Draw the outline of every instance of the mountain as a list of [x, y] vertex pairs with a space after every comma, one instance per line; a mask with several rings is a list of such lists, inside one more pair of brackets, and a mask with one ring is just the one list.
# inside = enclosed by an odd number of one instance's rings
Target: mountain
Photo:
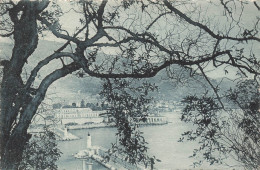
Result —
[[[149, 79], [140, 80], [140, 84], [144, 81], [155, 83], [158, 87], [158, 92], [152, 93], [154, 97], [158, 100], [173, 100], [177, 101], [182, 99], [185, 95], [191, 95], [195, 94], [200, 95], [206, 92], [213, 93], [212, 89], [206, 81], [202, 76], [198, 74], [191, 78], [189, 75], [190, 71], [180, 67], [175, 65], [175, 66], [171, 68], [174, 72], [174, 79], [170, 79], [167, 75], [167, 71], [163, 70], [154, 77]], [[65, 100], [70, 101], [74, 99], [78, 101], [85, 99], [88, 101], [94, 100], [96, 98], [102, 87], [102, 82], [99, 78], [88, 77], [80, 78], [74, 73], [59, 80], [52, 85], [48, 91], [49, 98], [56, 98], [60, 100]], [[58, 47], [62, 46], [62, 43], [50, 41], [42, 40], [38, 43], [38, 47], [29, 60], [28, 60], [23, 73], [25, 77], [29, 76], [30, 72], [37, 64], [41, 60], [45, 57], [53, 53]], [[50, 62], [48, 66], [43, 67], [37, 78], [38, 78], [39, 82], [47, 75], [57, 68], [62, 67], [62, 62]], [[231, 87], [234, 87], [235, 83], [226, 79], [211, 79], [212, 83], [216, 86], [220, 82], [219, 88], [221, 89], [220, 93], [223, 93]], [[9, 43], [0, 43], [0, 56], [1, 60], [4, 59], [10, 59], [11, 54], [13, 45]], [[38, 86], [37, 82], [34, 86]], [[70, 50], [69, 48], [66, 50]]]

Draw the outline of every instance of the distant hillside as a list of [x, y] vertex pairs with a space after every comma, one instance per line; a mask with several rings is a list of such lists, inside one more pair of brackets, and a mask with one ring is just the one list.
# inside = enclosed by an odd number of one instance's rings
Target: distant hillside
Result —
[[[174, 66], [174, 71], [178, 76], [175, 77], [180, 79], [181, 81], [173, 79], [169, 79], [165, 70], [160, 72], [159, 74], [152, 78], [143, 80], [141, 81], [148, 81], [152, 83], [156, 83], [159, 88], [158, 93], [153, 93], [154, 97], [158, 100], [181, 100], [184, 96], [194, 94], [202, 94], [208, 91], [212, 94], [212, 90], [206, 81], [201, 75], [197, 75], [192, 78], [190, 78], [188, 71], [178, 66]], [[74, 74], [65, 77], [54, 83], [51, 87], [48, 94], [54, 94], [58, 98], [63, 98], [67, 100], [71, 100], [76, 97], [78, 101], [84, 98], [84, 96], [95, 96], [100, 92], [102, 83], [101, 79], [88, 77], [84, 78], [79, 78]], [[62, 45], [61, 43], [49, 41], [45, 41], [41, 40], [38, 45], [39, 48], [33, 53], [33, 57], [28, 60], [28, 64], [26, 66], [26, 70], [24, 70], [24, 75], [27, 76], [29, 75], [32, 68], [43, 58], [53, 53], [56, 49]], [[6, 43], [0, 43], [0, 59], [10, 59], [13, 45]], [[61, 67], [61, 62], [53, 62], [48, 65], [48, 67], [43, 68], [39, 74], [38, 79], [41, 80], [44, 76], [48, 74], [56, 68]], [[235, 83], [224, 78], [220, 86], [220, 93], [223, 93], [231, 87], [233, 87]], [[219, 79], [211, 79], [214, 85], [217, 85], [221, 80]]]
[[[178, 101], [187, 95], [191, 95], [195, 94], [199, 95], [204, 94], [207, 90], [209, 94], [214, 92], [212, 89], [203, 77], [198, 75], [191, 78], [187, 75], [190, 74], [186, 72], [187, 76], [186, 79], [182, 78], [184, 82], [180, 82], [168, 78], [165, 71], [159, 72], [159, 74], [152, 78], [146, 79], [139, 81], [140, 86], [142, 81], [146, 81], [154, 83], [158, 86], [158, 92], [152, 92], [153, 97], [157, 100], [173, 100]], [[102, 82], [101, 79], [88, 77], [89, 78], [79, 78], [71, 75], [66, 77], [61, 81], [58, 82], [58, 86], [62, 88], [63, 90], [70, 91], [76, 94], [80, 92], [81, 94], [94, 95], [98, 94], [101, 90], [102, 86]], [[225, 93], [230, 87], [234, 87], [235, 83], [226, 79], [225, 78], [219, 86], [220, 90], [220, 93]], [[220, 80], [211, 79], [212, 83], [216, 86], [220, 81]]]

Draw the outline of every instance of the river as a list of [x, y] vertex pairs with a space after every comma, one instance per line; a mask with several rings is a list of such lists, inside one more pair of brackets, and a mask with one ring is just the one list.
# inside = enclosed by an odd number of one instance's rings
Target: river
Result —
[[[140, 130], [144, 132], [144, 137], [148, 143], [149, 151], [150, 156], [156, 156], [156, 158], [161, 160], [161, 162], [156, 162], [155, 167], [158, 169], [182, 169], [193, 168], [192, 163], [195, 161], [194, 158], [188, 158], [192, 154], [192, 150], [198, 145], [196, 143], [188, 142], [177, 142], [183, 132], [187, 130], [193, 126], [187, 125], [180, 121], [180, 114], [175, 112], [170, 113], [164, 113], [163, 115], [168, 117], [168, 120], [172, 122], [165, 125], [147, 126], [140, 127]], [[71, 133], [81, 138], [80, 140], [68, 141], [61, 141], [57, 144], [63, 153], [63, 154], [58, 162], [58, 168], [61, 170], [67, 170], [82, 169], [82, 162], [74, 158], [72, 154], [74, 154], [81, 150], [86, 148], [86, 138], [88, 133], [90, 133], [92, 137], [92, 145], [102, 146], [107, 148], [111, 147], [111, 143], [115, 142], [116, 136], [115, 138], [116, 128], [108, 128], [85, 129], [75, 130], [70, 130]], [[199, 168], [208, 169], [225, 168], [220, 166], [211, 166], [205, 164]], [[102, 170], [106, 168], [101, 165], [94, 163], [93, 170]]]

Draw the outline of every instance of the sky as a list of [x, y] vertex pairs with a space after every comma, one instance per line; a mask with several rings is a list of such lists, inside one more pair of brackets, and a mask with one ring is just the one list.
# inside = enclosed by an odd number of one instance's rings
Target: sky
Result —
[[[71, 33], [75, 32], [75, 27], [79, 25], [80, 25], [79, 20], [80, 19], [78, 19], [80, 15], [72, 10], [71, 11], [71, 6], [72, 6], [70, 1], [60, 0], [58, 0], [58, 4], [60, 5], [62, 9], [65, 14], [60, 18], [60, 22], [62, 26], [62, 28], [66, 30]], [[225, 76], [231, 77], [229, 78], [235, 77], [236, 72], [231, 68], [227, 68], [230, 74], [226, 75], [225, 74], [223, 67], [218, 69], [216, 69], [211, 65], [209, 65], [207, 71], [206, 71], [208, 76], [212, 78], [219, 78]], [[246, 12], [243, 17], [246, 18], [246, 23], [243, 24], [247, 25], [251, 25], [251, 16], [255, 14], [257, 12], [255, 6], [251, 5], [248, 9], [245, 9]], [[64, 41], [55, 37], [50, 33], [46, 33], [45, 36], [40, 38], [42, 40], [64, 42]], [[204, 15], [214, 16], [218, 12], [218, 8], [213, 9], [205, 11]], [[108, 48], [104, 48], [103, 51], [108, 54], [115, 54], [116, 50], [114, 49]], [[12, 43], [12, 40], [9, 38], [4, 38], [0, 37], [0, 43], [5, 42]], [[193, 2], [199, 3], [203, 5], [207, 3], [206, 2], [201, 0], [197, 0], [197, 1], [194, 0]], [[259, 55], [260, 52], [260, 47], [254, 44], [253, 45]], [[2, 52], [0, 48], [0, 56], [4, 56], [1, 54]], [[78, 9], [77, 8], [74, 4], [74, 9]], [[223, 22], [225, 21], [220, 21]]]

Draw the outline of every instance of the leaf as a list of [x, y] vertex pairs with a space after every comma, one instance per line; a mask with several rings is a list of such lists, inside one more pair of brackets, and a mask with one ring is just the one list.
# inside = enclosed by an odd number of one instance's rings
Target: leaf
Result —
[[156, 159], [157, 162], [163, 162], [159, 159]]

